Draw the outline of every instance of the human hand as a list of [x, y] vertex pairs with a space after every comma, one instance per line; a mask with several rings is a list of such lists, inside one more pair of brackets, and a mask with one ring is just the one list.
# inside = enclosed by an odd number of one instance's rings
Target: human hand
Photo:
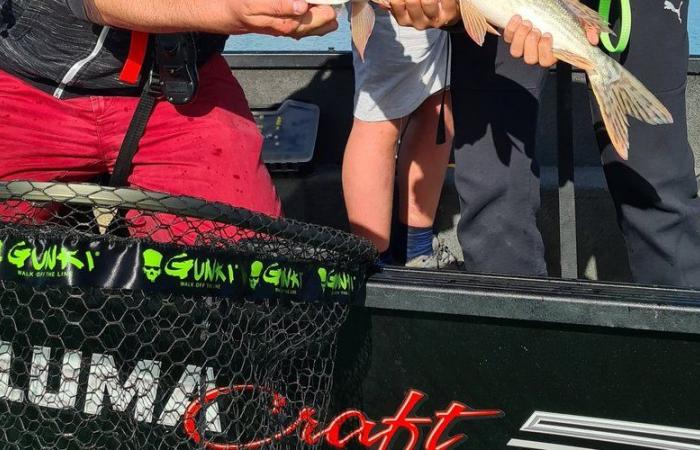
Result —
[[460, 18], [460, 12], [457, 0], [389, 0], [390, 8], [392, 13], [400, 25], [405, 26], [409, 26], [421, 30], [432, 28], [439, 28], [456, 23]]
[[338, 26], [336, 13], [335, 9], [327, 5], [311, 5], [303, 0], [226, 0], [227, 14], [229, 18], [229, 34], [241, 34], [254, 33], [278, 36], [287, 36], [299, 39], [303, 37], [315, 35], [323, 35], [336, 30]]
[[[532, 65], [538, 64], [543, 67], [547, 68], [552, 66], [558, 61], [553, 52], [553, 42], [551, 34], [547, 33], [543, 34], [537, 29], [533, 27], [532, 23], [519, 16], [514, 16], [505, 29], [503, 35], [505, 41], [511, 45], [510, 51], [512, 56], [523, 59], [525, 63]], [[587, 38], [592, 45], [598, 45], [599, 41], [599, 29], [592, 27], [586, 27]]]

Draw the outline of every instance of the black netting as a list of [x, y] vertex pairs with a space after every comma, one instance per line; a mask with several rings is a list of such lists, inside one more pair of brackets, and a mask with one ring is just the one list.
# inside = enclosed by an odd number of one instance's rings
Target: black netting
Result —
[[302, 434], [315, 419], [323, 423], [330, 392], [336, 333], [346, 316], [348, 303], [361, 296], [366, 269], [376, 256], [371, 244], [341, 232], [187, 198], [125, 189], [113, 190], [96, 186], [16, 182], [0, 185], [0, 447], [14, 449], [188, 449], [299, 448], [314, 440]]

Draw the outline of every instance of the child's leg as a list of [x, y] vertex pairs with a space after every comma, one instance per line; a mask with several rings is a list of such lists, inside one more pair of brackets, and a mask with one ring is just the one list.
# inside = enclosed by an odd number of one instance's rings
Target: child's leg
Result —
[[345, 201], [351, 228], [353, 232], [368, 239], [382, 252], [388, 250], [390, 237], [395, 169], [396, 165], [396, 148], [400, 127], [400, 120], [395, 120], [376, 122], [365, 122], [356, 118], [345, 151], [343, 166], [343, 186]]
[[413, 227], [432, 227], [434, 222], [450, 154], [453, 134], [453, 126], [450, 95], [446, 95], [445, 107], [446, 133], [447, 141], [439, 146], [436, 142], [436, 135], [443, 93], [438, 93], [427, 99], [411, 117], [402, 142], [398, 161], [399, 167], [398, 171], [400, 199], [399, 204], [399, 221]]
[[449, 159], [453, 135], [453, 123], [451, 109], [451, 98], [448, 92], [445, 96], [445, 104], [444, 108], [446, 133], [446, 143], [436, 144], [437, 131], [443, 98], [443, 93], [436, 94], [427, 99], [412, 115], [402, 141], [398, 161], [399, 197], [399, 240], [398, 245], [401, 256], [407, 260], [420, 256], [427, 256], [433, 254], [433, 226], [444, 182], [445, 174]]

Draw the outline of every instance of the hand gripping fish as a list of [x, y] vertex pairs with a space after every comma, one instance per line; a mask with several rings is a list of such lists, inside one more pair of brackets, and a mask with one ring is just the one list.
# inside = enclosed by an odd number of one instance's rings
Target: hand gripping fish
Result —
[[[459, 0], [462, 19], [468, 35], [479, 45], [483, 45], [486, 33], [499, 34], [494, 27], [505, 28], [512, 17], [518, 15], [528, 20], [543, 33], [550, 33], [553, 38], [553, 49], [555, 57], [586, 71], [613, 146], [623, 159], [627, 159], [629, 147], [629, 116], [654, 125], [673, 123], [673, 117], [660, 101], [638, 80], [618, 63], [597, 47], [590, 45], [586, 36], [585, 27], [592, 26], [604, 32], [611, 32], [608, 24], [604, 22], [598, 13], [576, 0]], [[353, 11], [352, 15], [353, 39], [358, 50], [363, 50], [374, 23], [374, 15], [367, 0], [352, 0]], [[315, 3], [340, 4], [349, 0], [310, 0]], [[386, 6], [386, 0], [378, 1]]]
[[[364, 54], [367, 43], [372, 33], [375, 22], [375, 14], [369, 0], [309, 0], [308, 3], [315, 4], [335, 5], [339, 6], [348, 2], [351, 2], [350, 9], [352, 36], [353, 42], [361, 59], [364, 60]], [[370, 0], [373, 2], [384, 6], [390, 8], [389, 0]]]
[[461, 15], [468, 34], [478, 45], [483, 45], [486, 32], [497, 33], [493, 26], [504, 28], [513, 16], [518, 15], [530, 21], [543, 33], [550, 33], [553, 38], [553, 49], [555, 57], [585, 71], [600, 108], [602, 117], [614, 148], [623, 159], [627, 159], [629, 147], [629, 116], [654, 125], [673, 123], [673, 117], [660, 101], [638, 80], [617, 62], [597, 47], [590, 45], [586, 36], [585, 27], [592, 26], [604, 32], [611, 32], [608, 24], [604, 22], [598, 13], [576, 0], [460, 0]]

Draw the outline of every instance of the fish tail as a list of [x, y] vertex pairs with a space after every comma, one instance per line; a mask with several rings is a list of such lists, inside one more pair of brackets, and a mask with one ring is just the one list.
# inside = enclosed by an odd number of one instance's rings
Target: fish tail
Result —
[[375, 14], [373, 9], [369, 2], [365, 1], [355, 1], [350, 4], [352, 9], [351, 16], [352, 39], [362, 61], [364, 61], [364, 55], [366, 47], [373, 30], [375, 22]]
[[673, 123], [673, 117], [668, 110], [639, 80], [616, 61], [608, 58], [602, 65], [587, 69], [591, 86], [597, 100], [606, 129], [613, 145], [620, 156], [624, 159], [628, 159], [629, 143], [629, 121], [627, 116], [631, 116], [649, 124], [657, 125]]

